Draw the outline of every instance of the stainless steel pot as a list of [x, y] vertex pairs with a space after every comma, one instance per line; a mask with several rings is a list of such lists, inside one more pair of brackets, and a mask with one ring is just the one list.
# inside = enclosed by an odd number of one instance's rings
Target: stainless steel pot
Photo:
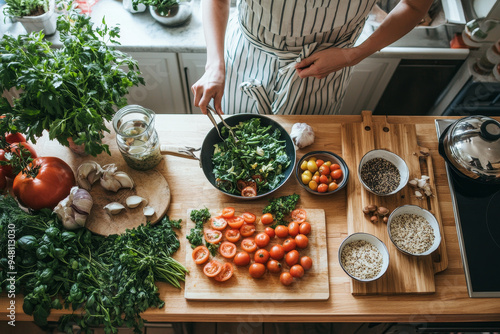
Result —
[[500, 123], [494, 119], [484, 116], [477, 115], [463, 118], [458, 120], [447, 128], [440, 137], [439, 148], [440, 155], [444, 157], [451, 167], [462, 176], [468, 179], [483, 183], [491, 183], [500, 184]]

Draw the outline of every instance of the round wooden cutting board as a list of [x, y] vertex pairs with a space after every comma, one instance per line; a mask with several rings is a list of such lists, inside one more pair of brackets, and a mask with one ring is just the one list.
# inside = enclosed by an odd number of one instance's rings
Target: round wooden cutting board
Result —
[[[93, 206], [85, 226], [90, 230], [95, 233], [106, 236], [113, 234], [120, 234], [124, 232], [128, 229], [134, 228], [149, 221], [154, 224], [166, 213], [170, 202], [170, 189], [167, 181], [161, 173], [154, 169], [147, 171], [137, 171], [125, 165], [120, 165], [117, 169], [127, 173], [134, 181], [135, 185], [134, 189], [120, 189], [117, 193], [103, 189], [98, 180], [92, 187], [90, 191], [93, 201]], [[127, 207], [125, 202], [127, 197], [133, 195], [137, 195], [145, 198], [148, 202], [147, 204], [155, 209], [155, 215], [148, 217], [144, 216], [143, 209], [146, 204], [144, 202], [137, 207], [132, 209]], [[110, 215], [102, 208], [112, 202], [119, 202], [126, 208], [116, 215]]]

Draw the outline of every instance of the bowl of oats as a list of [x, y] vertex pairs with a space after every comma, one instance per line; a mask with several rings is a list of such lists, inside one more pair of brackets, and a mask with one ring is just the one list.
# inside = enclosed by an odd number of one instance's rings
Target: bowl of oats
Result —
[[366, 233], [359, 232], [350, 235], [344, 239], [339, 248], [338, 255], [340, 265], [347, 275], [356, 280], [363, 282], [375, 281], [384, 275], [387, 270], [389, 263], [389, 253], [385, 244], [379, 239], [373, 235]]
[[361, 159], [358, 169], [358, 176], [361, 183], [365, 189], [374, 194], [380, 196], [387, 196], [395, 194], [405, 187], [409, 179], [409, 170], [404, 160], [395, 153], [382, 149], [377, 149], [367, 152]]
[[389, 215], [387, 226], [389, 237], [398, 250], [406, 254], [414, 256], [423, 256], [428, 255], [435, 251], [439, 246], [441, 242], [441, 237], [439, 223], [433, 214], [427, 210], [415, 205], [405, 205], [397, 208]]

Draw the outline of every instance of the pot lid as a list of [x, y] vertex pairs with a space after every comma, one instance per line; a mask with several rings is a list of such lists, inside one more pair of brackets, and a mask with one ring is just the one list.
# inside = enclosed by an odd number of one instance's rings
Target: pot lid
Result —
[[459, 120], [450, 128], [448, 146], [449, 153], [452, 155], [447, 157], [457, 166], [464, 170], [475, 173], [479, 177], [488, 180], [494, 179], [496, 180], [500, 179], [500, 123], [493, 119], [485, 116], [470, 116]]

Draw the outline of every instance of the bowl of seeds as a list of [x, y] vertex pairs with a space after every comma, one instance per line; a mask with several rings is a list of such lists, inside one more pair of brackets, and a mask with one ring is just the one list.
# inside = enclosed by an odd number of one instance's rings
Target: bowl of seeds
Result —
[[409, 170], [404, 160], [395, 153], [381, 149], [378, 149], [367, 152], [361, 159], [358, 169], [358, 176], [361, 183], [365, 189], [374, 194], [380, 196], [387, 196], [395, 194], [405, 187], [409, 179]]
[[373, 235], [366, 233], [358, 232], [360, 233], [354, 233], [345, 238], [339, 247], [338, 256], [341, 267], [351, 278], [363, 282], [368, 282], [376, 280], [384, 275], [389, 265], [389, 253], [385, 244], [379, 239]]
[[405, 205], [397, 208], [389, 215], [387, 226], [389, 238], [399, 251], [409, 255], [418, 256], [423, 256], [428, 255], [435, 251], [439, 246], [441, 242], [441, 237], [439, 223], [433, 214], [427, 210], [415, 205]]

